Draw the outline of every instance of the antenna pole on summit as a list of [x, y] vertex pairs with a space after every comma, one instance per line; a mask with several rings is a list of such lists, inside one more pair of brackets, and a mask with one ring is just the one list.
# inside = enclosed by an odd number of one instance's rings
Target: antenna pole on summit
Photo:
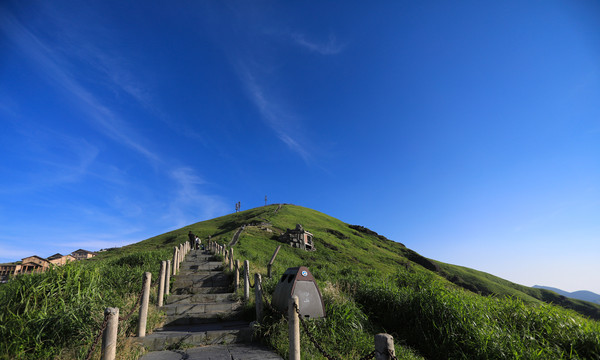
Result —
[[267, 206], [267, 195], [265, 195], [265, 206]]

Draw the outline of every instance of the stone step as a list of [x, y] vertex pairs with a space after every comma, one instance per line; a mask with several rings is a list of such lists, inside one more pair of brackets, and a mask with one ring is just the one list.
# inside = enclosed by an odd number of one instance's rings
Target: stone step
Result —
[[160, 307], [163, 312], [167, 315], [179, 315], [194, 316], [198, 314], [215, 314], [238, 309], [241, 305], [241, 302], [228, 300], [223, 302], [196, 303], [188, 304], [171, 304]]
[[185, 286], [178, 284], [175, 286], [176, 288], [185, 289], [193, 293], [197, 291], [202, 289], [213, 288], [224, 288], [228, 289], [232, 285], [230, 281], [225, 280], [215, 281], [210, 280], [208, 281], [201, 282], [194, 284], [186, 284]]
[[168, 350], [153, 352], [142, 356], [139, 360], [210, 360], [282, 360], [284, 359], [264, 345], [234, 343], [236, 344], [216, 345], [179, 349], [170, 351]]
[[185, 261], [180, 264], [179, 269], [181, 273], [203, 271], [215, 271], [223, 269], [223, 263], [221, 262], [191, 261]]
[[228, 285], [226, 286], [200, 287], [195, 287], [177, 288], [172, 291], [172, 294], [177, 295], [182, 295], [205, 294], [215, 294], [226, 293], [231, 292], [230, 286]]
[[211, 282], [222, 281], [231, 281], [231, 277], [224, 273], [219, 271], [213, 271], [209, 272], [207, 271], [202, 273], [194, 274], [179, 275], [175, 277], [174, 286], [177, 287], [181, 287], [188, 286], [199, 283], [213, 281]]
[[158, 351], [168, 349], [178, 349], [193, 346], [201, 346], [217, 344], [223, 344], [251, 342], [252, 332], [248, 322], [240, 321], [225, 322], [196, 325], [188, 325], [170, 326], [159, 329], [139, 340], [149, 351]]
[[194, 325], [205, 324], [218, 323], [225, 322], [233, 320], [237, 320], [241, 313], [241, 309], [237, 310], [232, 310], [219, 312], [205, 313], [169, 315], [166, 315], [165, 326], [186, 325]]
[[189, 294], [179, 295], [173, 294], [168, 296], [167, 300], [164, 302], [167, 304], [188, 304], [197, 303], [218, 302], [222, 302], [228, 300], [234, 300], [235, 297], [233, 293], [217, 293], [213, 294]]

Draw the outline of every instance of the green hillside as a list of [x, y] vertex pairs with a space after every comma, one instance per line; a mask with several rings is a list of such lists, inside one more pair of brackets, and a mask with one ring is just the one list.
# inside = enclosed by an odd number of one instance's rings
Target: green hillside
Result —
[[274, 269], [280, 273], [290, 266], [296, 266], [300, 264], [315, 267], [313, 270], [328, 276], [330, 271], [337, 272], [340, 266], [350, 268], [374, 270], [384, 274], [394, 274], [400, 266], [418, 271], [428, 270], [465, 289], [481, 295], [507, 296], [519, 298], [526, 303], [536, 303], [543, 302], [556, 304], [579, 312], [596, 320], [600, 320], [600, 305], [564, 297], [547, 290], [533, 288], [513, 283], [490, 274], [472, 269], [428, 259], [409, 249], [402, 244], [388, 239], [371, 230], [358, 225], [349, 224], [314, 210], [293, 205], [285, 205], [276, 213], [277, 205], [253, 209], [198, 223], [116, 250], [118, 253], [133, 252], [152, 247], [161, 248], [166, 244], [185, 241], [190, 230], [202, 238], [207, 238], [210, 234], [214, 240], [227, 245], [239, 227], [246, 224], [258, 224], [267, 223], [272, 232], [261, 230], [261, 226], [249, 226], [242, 236], [242, 241], [234, 248], [239, 248], [243, 254], [253, 255], [251, 260], [259, 260], [259, 264], [255, 264], [260, 272], [266, 273], [266, 265], [279, 242], [276, 241], [277, 235], [299, 223], [315, 235], [315, 243], [319, 251], [312, 253], [303, 253], [287, 247], [280, 252]]
[[[236, 259], [251, 261], [251, 271], [266, 274], [266, 266], [275, 249], [280, 243], [276, 241], [278, 235], [297, 224], [314, 234], [316, 252], [308, 252], [287, 246], [281, 248], [274, 265], [274, 278], [265, 283], [266, 290], [273, 291], [279, 275], [289, 267], [307, 265], [324, 291], [326, 302], [332, 312], [340, 311], [357, 312], [356, 318], [365, 320], [352, 326], [363, 329], [358, 334], [353, 328], [340, 329], [335, 333], [362, 338], [365, 345], [349, 350], [346, 344], [351, 338], [335, 339], [325, 328], [342, 326], [329, 318], [317, 327], [332, 342], [331, 350], [337, 349], [347, 357], [356, 356], [369, 348], [373, 331], [387, 331], [397, 336], [400, 344], [405, 344], [405, 354], [416, 354], [430, 358], [443, 358], [459, 356], [488, 358], [493, 353], [503, 353], [544, 354], [567, 358], [573, 354], [576, 337], [562, 340], [560, 344], [554, 344], [548, 338], [536, 333], [538, 326], [564, 328], [563, 323], [547, 324], [548, 319], [578, 319], [593, 328], [589, 344], [599, 342], [598, 323], [561, 308], [544, 304], [553, 303], [573, 309], [595, 319], [600, 318], [600, 307], [594, 304], [557, 297], [550, 292], [518, 285], [483, 272], [430, 260], [398, 243], [359, 225], [348, 224], [317, 211], [293, 205], [285, 205], [278, 211], [277, 205], [253, 209], [194, 224], [120, 250], [127, 251], [150, 246], [160, 247], [169, 242], [184, 241], [190, 230], [205, 239], [209, 235], [219, 243], [228, 244], [239, 227], [248, 224], [234, 248]], [[388, 314], [378, 312], [387, 306], [408, 306], [408, 303], [397, 303], [398, 298], [380, 305], [381, 298], [415, 296], [411, 306], [419, 307], [414, 313], [422, 313], [423, 301], [434, 301], [426, 305], [432, 307], [440, 305], [437, 301], [457, 307], [449, 309], [442, 307], [439, 311], [465, 311], [460, 322], [474, 322], [463, 336], [470, 338], [463, 344], [457, 344], [455, 324], [444, 318], [447, 314], [430, 314], [433, 318], [424, 319], [412, 314], [403, 314], [400, 320], [422, 328], [428, 320], [432, 329], [421, 329], [425, 334], [414, 339], [414, 333], [396, 323], [389, 324]], [[286, 350], [284, 325], [276, 322], [263, 331], [270, 336], [281, 330], [281, 335], [268, 340], [284, 354]], [[492, 309], [509, 318], [490, 320], [489, 328], [504, 327], [501, 332], [475, 335], [469, 331], [480, 332], [486, 325], [476, 321], [484, 321]], [[553, 314], [541, 324], [522, 325], [530, 317], [536, 315]], [[492, 345], [494, 336], [504, 338], [504, 345]], [[340, 298], [348, 309], [342, 310], [337, 308]], [[600, 347], [595, 345], [592, 354], [598, 354]], [[441, 343], [440, 347], [432, 347], [433, 342]], [[483, 336], [478, 342], [471, 339], [478, 336]], [[496, 350], [483, 351], [487, 346]], [[419, 298], [429, 293], [429, 298]]]
[[[111, 295], [99, 295], [89, 291], [82, 296], [72, 294], [82, 291], [62, 289], [72, 297], [73, 304], [63, 301], [60, 311], [69, 311], [71, 307], [99, 313], [103, 306], [130, 306], [130, 301], [140, 289], [137, 285], [143, 271], [158, 271], [158, 259], [167, 259], [175, 246], [185, 241], [190, 230], [203, 239], [210, 237], [221, 244], [228, 244], [237, 230], [246, 225], [234, 249], [235, 259], [249, 260], [251, 273], [261, 272], [266, 293], [271, 294], [285, 268], [306, 265], [316, 278], [325, 302], [327, 318], [308, 321], [309, 328], [324, 349], [339, 358], [348, 359], [359, 358], [373, 349], [373, 334], [386, 331], [394, 336], [399, 359], [495, 358], [583, 358], [596, 359], [600, 357], [600, 323], [569, 309], [548, 304], [556, 303], [598, 320], [600, 308], [594, 304], [569, 300], [548, 291], [521, 286], [485, 273], [428, 259], [402, 245], [359, 225], [348, 224], [317, 211], [293, 205], [271, 205], [200, 222], [124, 247], [103, 252], [94, 259], [43, 274], [20, 278], [0, 288], [0, 352], [9, 354], [8, 358], [81, 358], [84, 352], [72, 350], [90, 344], [92, 335], [102, 321], [97, 316], [81, 319], [81, 315], [73, 316], [85, 330], [52, 338], [36, 325], [51, 321], [43, 314], [57, 315], [47, 309], [38, 309], [32, 300], [57, 291], [43, 285], [52, 275], [68, 282], [70, 274], [86, 279], [92, 274], [103, 274], [111, 281], [89, 279]], [[266, 279], [267, 264], [278, 244], [277, 235], [299, 223], [313, 234], [316, 251], [310, 252], [283, 245], [274, 264], [272, 279]], [[267, 309], [267, 316], [258, 329], [261, 338], [283, 356], [287, 357], [287, 322], [280, 315]], [[303, 359], [323, 358], [303, 333], [302, 338]], [[117, 278], [126, 278], [129, 285], [116, 289]], [[35, 294], [22, 291], [25, 286], [39, 289]], [[253, 316], [252, 303], [247, 305], [248, 317]], [[18, 334], [13, 328], [20, 322], [24, 325]], [[40, 345], [34, 339], [49, 338]], [[15, 340], [15, 335], [31, 340]]]

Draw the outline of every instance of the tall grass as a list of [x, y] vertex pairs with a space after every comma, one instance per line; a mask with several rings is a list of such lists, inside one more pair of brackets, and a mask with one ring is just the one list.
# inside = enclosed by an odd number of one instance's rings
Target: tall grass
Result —
[[500, 359], [504, 358], [527, 359], [566, 359], [577, 358], [600, 359], [600, 323], [583, 318], [575, 312], [547, 304], [537, 305], [526, 305], [521, 299], [485, 297], [472, 294], [460, 289], [449, 288], [432, 276], [402, 271], [392, 282], [362, 282], [355, 287], [355, 298], [366, 310], [374, 322], [380, 325], [427, 358], [434, 359], [462, 358], [477, 359]]
[[[336, 285], [331, 283], [327, 283], [321, 289], [324, 303], [326, 318], [304, 320], [312, 335], [323, 349], [329, 354], [339, 359], [358, 359], [374, 350], [374, 334], [378, 333], [380, 329], [373, 326], [367, 315], [359, 305]], [[265, 318], [259, 328], [259, 335], [284, 358], [288, 358], [288, 321], [282, 314], [267, 308], [265, 312]], [[301, 325], [301, 359], [326, 359], [311, 341], [305, 330]], [[422, 358], [409, 349], [398, 344], [396, 351], [399, 359], [417, 360]], [[274, 279], [269, 279], [263, 284], [264, 290], [267, 294], [272, 293], [278, 281]], [[269, 295], [265, 296], [270, 299]]]
[[[70, 263], [60, 267], [54, 267], [44, 273], [19, 276], [0, 287], [0, 359], [48, 359], [66, 354], [78, 358], [84, 357], [103, 320], [103, 312], [105, 307], [119, 307], [122, 316], [133, 307], [140, 291], [143, 272], [151, 271], [155, 280], [158, 273], [159, 261], [168, 257], [163, 251], [134, 254], [100, 261], [84, 261]], [[135, 325], [135, 316], [126, 324], [120, 324], [125, 333], [132, 332]]]

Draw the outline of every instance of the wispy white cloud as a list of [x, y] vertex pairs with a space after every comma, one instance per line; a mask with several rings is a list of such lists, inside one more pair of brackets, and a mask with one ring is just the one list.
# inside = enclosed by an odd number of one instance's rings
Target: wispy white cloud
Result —
[[280, 102], [274, 101], [272, 95], [267, 95], [263, 87], [258, 84], [254, 75], [244, 66], [240, 66], [240, 73], [243, 82], [251, 99], [258, 109], [263, 119], [270, 128], [274, 130], [280, 140], [288, 146], [292, 151], [296, 153], [308, 164], [311, 159], [311, 155], [306, 146], [301, 139], [301, 134], [298, 128], [298, 121], [297, 116], [285, 109], [284, 105]]
[[40, 72], [50, 77], [54, 82], [65, 90], [85, 114], [88, 119], [107, 136], [121, 144], [130, 148], [142, 155], [155, 164], [161, 161], [159, 156], [142, 144], [142, 140], [131, 129], [126, 122], [104, 104], [91, 92], [84, 87], [68, 69], [68, 57], [48, 45], [11, 15], [6, 13], [0, 13], [0, 28], [11, 41], [29, 58], [40, 67]]
[[176, 227], [181, 227], [197, 221], [225, 213], [228, 208], [220, 197], [215, 195], [210, 195], [201, 189], [201, 186], [208, 185], [191, 167], [180, 167], [173, 169], [170, 173], [171, 178], [175, 181], [174, 187], [175, 192], [169, 205], [165, 217], [169, 222], [174, 222]]
[[303, 34], [295, 32], [290, 35], [296, 44], [309, 50], [317, 53], [323, 55], [334, 55], [338, 54], [343, 51], [346, 45], [337, 41], [335, 35], [330, 34], [326, 42], [322, 42], [312, 41], [306, 38], [307, 37]]

